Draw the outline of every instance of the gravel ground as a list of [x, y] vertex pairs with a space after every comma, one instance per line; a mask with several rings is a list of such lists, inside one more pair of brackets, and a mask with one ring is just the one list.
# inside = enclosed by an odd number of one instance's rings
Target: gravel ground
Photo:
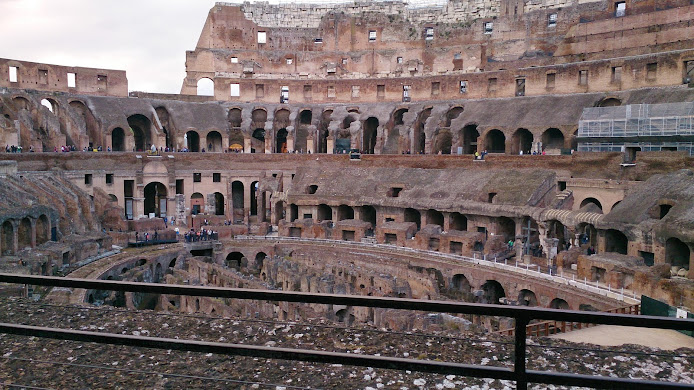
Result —
[[[337, 365], [308, 363], [140, 348], [123, 347], [0, 334], [0, 384], [67, 389], [133, 389], [140, 388], [163, 389], [305, 389], [513, 389], [513, 382]], [[0, 299], [0, 322], [5, 322], [113, 333], [332, 351], [512, 367], [513, 347], [511, 338], [438, 332], [427, 334], [390, 332], [379, 329], [335, 327], [325, 321], [312, 321], [301, 324], [161, 313], [149, 311], [129, 311], [110, 307], [92, 308], [77, 306], [44, 305], [20, 299]], [[528, 340], [528, 368], [551, 371], [588, 373], [609, 376], [664, 380], [694, 384], [694, 350], [662, 351], [633, 345], [597, 350], [595, 346], [544, 338]], [[557, 388], [545, 385], [535, 385], [536, 389]]]

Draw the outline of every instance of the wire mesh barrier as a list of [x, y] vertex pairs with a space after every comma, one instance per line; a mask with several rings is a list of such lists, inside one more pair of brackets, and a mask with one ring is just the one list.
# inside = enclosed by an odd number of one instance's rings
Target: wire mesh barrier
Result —
[[511, 306], [379, 297], [214, 287], [94, 280], [8, 274], [0, 274], [0, 283], [11, 283], [59, 287], [221, 298], [356, 306], [460, 314], [507, 317], [515, 320], [513, 369], [480, 365], [460, 364], [448, 362], [302, 349], [152, 337], [24, 325], [9, 323], [0, 323], [0, 333], [56, 339], [135, 347], [195, 352], [318, 363], [325, 363], [465, 376], [516, 381], [518, 389], [526, 389], [529, 383], [534, 383], [602, 388], [620, 388], [632, 386], [641, 389], [691, 388], [691, 385], [662, 381], [642, 380], [531, 370], [526, 369], [526, 328], [531, 320], [563, 321], [680, 330], [694, 330], [694, 320], [631, 315], [626, 314], [568, 311]]

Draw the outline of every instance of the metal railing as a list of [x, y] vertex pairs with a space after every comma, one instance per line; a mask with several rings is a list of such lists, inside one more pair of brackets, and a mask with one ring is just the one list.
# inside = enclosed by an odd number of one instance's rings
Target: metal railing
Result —
[[233, 238], [239, 240], [281, 241], [300, 242], [315, 244], [345, 245], [369, 249], [368, 248], [402, 252], [410, 254], [424, 255], [430, 257], [450, 261], [463, 262], [485, 266], [522, 275], [526, 275], [561, 284], [616, 300], [631, 304], [640, 302], [635, 293], [619, 289], [612, 289], [610, 285], [602, 285], [598, 282], [588, 282], [587, 280], [569, 279], [560, 274], [552, 273], [551, 269], [546, 273], [542, 272], [539, 266], [499, 260], [493, 257], [483, 256], [478, 258], [434, 251], [416, 249], [388, 244], [374, 244], [351, 241], [345, 241], [325, 239], [311, 239], [295, 237], [267, 236], [254, 236], [238, 235]]
[[214, 287], [110, 281], [8, 274], [2, 273], [0, 277], [0, 283], [10, 283], [75, 288], [176, 295], [340, 305], [423, 311], [445, 313], [508, 317], [515, 319], [514, 350], [514, 369], [445, 362], [298, 349], [137, 336], [32, 326], [6, 323], [0, 323], [0, 333], [55, 339], [172, 350], [214, 353], [219, 354], [298, 361], [413, 371], [515, 381], [518, 389], [527, 389], [528, 383], [534, 383], [603, 388], [673, 389], [692, 388], [688, 384], [647, 380], [640, 380], [532, 370], [526, 370], [526, 327], [532, 319], [603, 324], [679, 330], [694, 330], [694, 320], [608, 313], [569, 311], [511, 306], [379, 297]]

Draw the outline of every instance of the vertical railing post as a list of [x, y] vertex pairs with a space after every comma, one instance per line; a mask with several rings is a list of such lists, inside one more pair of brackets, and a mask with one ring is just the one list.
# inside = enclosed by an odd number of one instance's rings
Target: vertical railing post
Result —
[[526, 349], [527, 344], [526, 335], [526, 329], [530, 319], [524, 315], [519, 313], [515, 319], [515, 329], [514, 370], [514, 374], [517, 385], [516, 386], [516, 390], [527, 390], [526, 355], [527, 350]]

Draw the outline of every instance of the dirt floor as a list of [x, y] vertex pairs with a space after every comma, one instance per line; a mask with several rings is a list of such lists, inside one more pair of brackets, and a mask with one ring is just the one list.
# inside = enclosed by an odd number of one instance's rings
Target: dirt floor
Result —
[[672, 330], [655, 329], [607, 325], [603, 325], [551, 336], [551, 338], [561, 339], [572, 342], [594, 344], [602, 346], [617, 346], [627, 344], [631, 344], [638, 345], [665, 350], [673, 350], [684, 347], [687, 348], [694, 348], [694, 338]]

